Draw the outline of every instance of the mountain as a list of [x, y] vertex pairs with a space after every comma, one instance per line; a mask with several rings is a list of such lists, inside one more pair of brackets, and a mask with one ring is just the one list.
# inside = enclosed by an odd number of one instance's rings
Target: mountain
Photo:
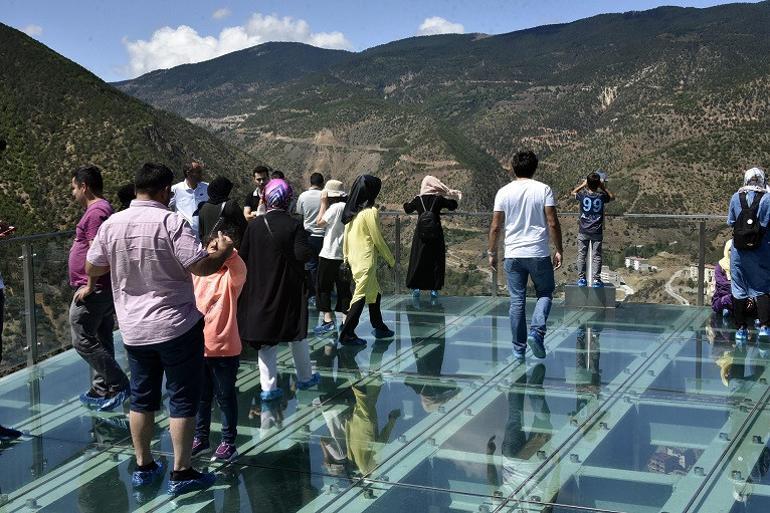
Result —
[[[230, 111], [237, 115], [246, 107], [236, 105], [235, 98], [243, 98], [246, 102], [255, 94], [303, 75], [324, 70], [349, 58], [352, 54], [346, 51], [322, 49], [299, 43], [268, 43], [225, 55], [219, 58], [195, 64], [182, 65], [169, 70], [156, 70], [134, 80], [119, 82], [112, 84], [130, 95], [143, 99], [153, 98], [154, 103], [160, 103], [164, 108], [188, 117], [211, 115], [219, 116]], [[205, 100], [201, 103], [198, 98], [202, 92]]]
[[73, 203], [70, 193], [71, 171], [82, 164], [93, 163], [102, 168], [105, 178], [105, 191], [111, 199], [119, 186], [131, 180], [137, 167], [146, 160], [167, 163], [181, 178], [181, 166], [194, 157], [207, 165], [209, 178], [223, 173], [240, 185], [246, 185], [254, 160], [245, 153], [174, 114], [153, 108], [115, 89], [84, 69], [13, 28], [0, 24], [0, 138], [7, 140], [8, 148], [0, 156], [0, 217], [19, 227], [19, 234], [73, 228], [81, 209]]
[[495, 189], [507, 180], [510, 159], [518, 149], [533, 149], [542, 157], [539, 178], [552, 184], [568, 210], [568, 191], [593, 168], [604, 167], [619, 198], [613, 210], [639, 212], [724, 213], [727, 195], [739, 185], [743, 168], [768, 163], [770, 76], [770, 2], [756, 4], [733, 4], [704, 9], [664, 7], [647, 11], [602, 15], [567, 24], [551, 25], [494, 36], [475, 34], [414, 37], [354, 53], [320, 50], [293, 43], [271, 43], [202, 63], [155, 72], [115, 86], [157, 107], [175, 111], [223, 139], [287, 171], [306, 175], [317, 170], [348, 181], [362, 171], [378, 173], [384, 178], [383, 196], [394, 206], [416, 193], [421, 175], [434, 173], [467, 192], [466, 208], [490, 208]]

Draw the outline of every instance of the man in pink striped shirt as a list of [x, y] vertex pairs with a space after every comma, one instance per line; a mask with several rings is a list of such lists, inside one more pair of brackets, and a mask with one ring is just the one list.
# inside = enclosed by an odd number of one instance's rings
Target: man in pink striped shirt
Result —
[[232, 240], [222, 235], [212, 241], [208, 251], [202, 248], [197, 236], [182, 216], [168, 209], [174, 172], [162, 164], [147, 163], [140, 168], [135, 177], [136, 197], [129, 208], [112, 216], [102, 224], [87, 255], [86, 272], [93, 278], [110, 272], [115, 308], [131, 370], [131, 411], [130, 422], [137, 466], [131, 478], [135, 488], [149, 485], [164, 474], [162, 465], [154, 461], [150, 448], [156, 410], [160, 409], [164, 373], [169, 397], [170, 428], [174, 452], [174, 465], [169, 481], [169, 493], [174, 495], [211, 486], [215, 479], [213, 473], [201, 473], [191, 467], [192, 442], [202, 379], [204, 344], [202, 314], [197, 310], [191, 274], [204, 277], [217, 271], [232, 252]]

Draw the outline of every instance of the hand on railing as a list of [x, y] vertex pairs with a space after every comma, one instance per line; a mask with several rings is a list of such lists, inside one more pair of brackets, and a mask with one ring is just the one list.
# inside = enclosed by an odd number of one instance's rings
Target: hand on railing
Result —
[[11, 235], [16, 229], [16, 227], [12, 226], [8, 223], [4, 221], [0, 220], [0, 239], [5, 238]]

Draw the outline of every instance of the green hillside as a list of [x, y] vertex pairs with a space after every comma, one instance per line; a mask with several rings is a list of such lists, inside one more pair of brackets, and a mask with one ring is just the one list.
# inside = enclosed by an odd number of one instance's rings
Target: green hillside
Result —
[[207, 164], [209, 176], [221, 173], [228, 175], [240, 184], [248, 180], [248, 170], [254, 161], [249, 156], [174, 114], [155, 109], [111, 87], [84, 69], [16, 30], [0, 23], [0, 137], [6, 139], [9, 147], [0, 157], [0, 218], [7, 219], [20, 228], [19, 233], [72, 228], [80, 210], [71, 200], [69, 185], [72, 169], [85, 163], [98, 164], [105, 173], [107, 195], [112, 195], [119, 186], [130, 180], [139, 164], [148, 160], [164, 162], [181, 175], [181, 165], [193, 157]]
[[[385, 179], [384, 197], [394, 205], [415, 192], [420, 177], [428, 172], [442, 176], [468, 192], [467, 208], [490, 208], [492, 191], [506, 180], [511, 155], [521, 148], [532, 148], [542, 156], [541, 178], [553, 184], [561, 197], [588, 172], [599, 166], [606, 168], [620, 197], [613, 210], [721, 213], [726, 207], [726, 197], [739, 183], [741, 170], [753, 165], [767, 165], [770, 140], [768, 105], [770, 82], [770, 2], [755, 4], [733, 4], [704, 9], [665, 7], [643, 12], [603, 15], [567, 24], [546, 26], [495, 36], [474, 34], [413, 37], [353, 54], [314, 49], [293, 43], [272, 43], [210, 61], [152, 73], [117, 86], [154, 105], [175, 111], [226, 140], [293, 173], [306, 175], [317, 170], [348, 180], [361, 171], [379, 172]], [[267, 70], [281, 58], [288, 64], [284, 70], [255, 77], [253, 69]], [[197, 74], [218, 76], [216, 86], [183, 79]], [[178, 94], [180, 81], [186, 84], [183, 96]]]

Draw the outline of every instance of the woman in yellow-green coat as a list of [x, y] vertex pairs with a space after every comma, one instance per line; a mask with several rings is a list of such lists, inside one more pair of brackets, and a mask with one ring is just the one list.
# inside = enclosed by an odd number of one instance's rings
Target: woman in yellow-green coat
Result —
[[343, 245], [343, 254], [351, 269], [355, 286], [348, 315], [339, 335], [339, 342], [344, 345], [365, 345], [366, 341], [354, 334], [365, 305], [368, 305], [370, 320], [375, 338], [391, 338], [395, 334], [383, 322], [380, 305], [381, 301], [381, 292], [376, 272], [379, 254], [391, 268], [395, 264], [395, 260], [382, 235], [379, 219], [378, 209], [373, 206], [381, 188], [381, 179], [368, 175], [360, 175], [353, 183], [349, 197], [342, 215], [342, 221], [345, 226]]

